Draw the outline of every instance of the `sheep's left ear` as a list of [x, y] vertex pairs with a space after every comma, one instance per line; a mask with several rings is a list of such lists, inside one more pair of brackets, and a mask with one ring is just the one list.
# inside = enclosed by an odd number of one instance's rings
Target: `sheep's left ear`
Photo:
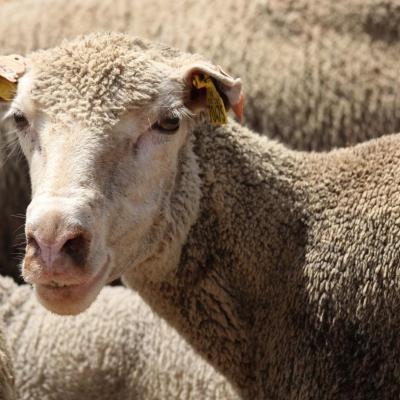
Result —
[[240, 121], [243, 116], [243, 112], [244, 98], [242, 88], [241, 80], [232, 77], [222, 70], [220, 66], [204, 63], [200, 63], [192, 65], [184, 71], [184, 79], [189, 88], [189, 95], [187, 101], [188, 108], [195, 112], [201, 110], [208, 109], [211, 123], [217, 125], [227, 123], [227, 117], [226, 112], [231, 108]]
[[8, 56], [0, 56], [0, 102], [10, 102], [13, 98], [16, 92], [17, 83], [19, 78], [25, 73], [27, 66], [27, 61], [24, 57], [17, 55], [10, 55]]

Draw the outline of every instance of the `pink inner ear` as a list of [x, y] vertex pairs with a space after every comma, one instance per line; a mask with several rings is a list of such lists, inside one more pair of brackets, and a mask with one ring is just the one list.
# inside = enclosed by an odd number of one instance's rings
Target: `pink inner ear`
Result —
[[232, 105], [232, 109], [239, 120], [240, 121], [242, 121], [243, 117], [244, 109], [244, 96], [242, 93], [240, 96], [239, 102], [234, 105]]

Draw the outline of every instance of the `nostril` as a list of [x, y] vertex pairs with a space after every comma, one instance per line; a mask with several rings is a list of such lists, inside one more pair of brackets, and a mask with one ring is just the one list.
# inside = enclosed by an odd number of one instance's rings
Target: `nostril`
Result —
[[28, 248], [32, 251], [34, 255], [39, 255], [41, 249], [39, 244], [35, 238], [32, 234], [28, 234], [26, 238], [26, 243]]
[[52, 232], [49, 234], [44, 233], [38, 229], [35, 231], [29, 231], [26, 236], [27, 245], [26, 250], [26, 257], [40, 257], [45, 264], [49, 267], [61, 256], [66, 256], [72, 260], [74, 264], [84, 266], [90, 249], [91, 236], [89, 232], [79, 227], [71, 230], [68, 229], [60, 234], [54, 237]]
[[84, 265], [89, 251], [90, 239], [89, 235], [85, 233], [77, 233], [76, 236], [69, 239], [65, 242], [60, 251], [66, 254], [72, 258], [76, 264], [80, 265]]

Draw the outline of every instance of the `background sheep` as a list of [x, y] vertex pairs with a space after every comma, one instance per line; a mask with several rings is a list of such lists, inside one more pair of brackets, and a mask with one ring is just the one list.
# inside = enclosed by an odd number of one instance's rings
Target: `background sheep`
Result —
[[[397, 335], [400, 324], [399, 233], [400, 135], [387, 136], [356, 147], [325, 154], [312, 154], [292, 151], [233, 122], [216, 129], [197, 115], [207, 107], [204, 92], [194, 84], [200, 80], [211, 86], [205, 75], [210, 75], [228, 103], [235, 109], [240, 102], [241, 84], [200, 57], [118, 34], [99, 34], [77, 39], [50, 50], [30, 55], [31, 69], [20, 81], [17, 95], [10, 107], [10, 118], [16, 118], [21, 145], [30, 164], [34, 195], [28, 210], [26, 230], [28, 243], [23, 269], [24, 278], [33, 283], [41, 303], [58, 313], [77, 313], [89, 305], [105, 283], [122, 274], [126, 283], [138, 291], [154, 310], [171, 323], [194, 347], [238, 387], [245, 398], [274, 399], [394, 399], [400, 396], [400, 346]], [[40, 256], [50, 251], [51, 257]]]
[[3, 326], [0, 322], [0, 399], [5, 400], [16, 400], [15, 384], [14, 379], [14, 370], [5, 336], [4, 337], [3, 330]]
[[[400, 129], [398, 95], [400, 87], [398, 53], [400, 10], [396, 1], [364, 0], [317, 1], [303, 0], [294, 2], [286, 0], [239, 2], [235, 0], [217, 0], [210, 6], [207, 0], [166, 2], [162, 0], [141, 1], [137, 0], [20, 0], [3, 3], [0, 8], [0, 53], [21, 53], [57, 44], [62, 38], [101, 29], [122, 31], [159, 40], [189, 51], [201, 52], [213, 60], [229, 67], [230, 71], [243, 78], [246, 90], [246, 122], [251, 128], [283, 141], [294, 148], [322, 150], [354, 143]], [[28, 181], [24, 166], [13, 157], [5, 165], [0, 180], [0, 193], [8, 193], [0, 198], [0, 207], [3, 224], [0, 230], [0, 272], [16, 276], [16, 270], [9, 267], [16, 264], [15, 231], [24, 221], [14, 216], [24, 213], [29, 200]], [[5, 159], [4, 149], [0, 149], [0, 159]]]
[[[16, 374], [16, 383], [19, 400], [73, 400], [196, 399], [230, 400], [237, 398], [227, 381], [205, 362], [163, 321], [156, 317], [138, 295], [125, 288], [106, 288], [87, 312], [74, 318], [61, 317], [51, 314], [38, 304], [30, 287], [26, 285], [18, 286], [9, 278], [0, 277], [0, 318], [4, 322], [6, 335], [11, 345]], [[0, 398], [8, 400], [13, 398], [4, 396]]]

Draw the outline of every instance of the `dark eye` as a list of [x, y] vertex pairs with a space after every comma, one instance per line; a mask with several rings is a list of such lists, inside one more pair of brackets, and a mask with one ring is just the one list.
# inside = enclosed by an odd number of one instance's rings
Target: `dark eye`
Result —
[[29, 127], [29, 123], [27, 119], [22, 112], [16, 111], [13, 115], [14, 122], [16, 126], [19, 130], [23, 130]]
[[180, 125], [180, 118], [178, 117], [172, 117], [168, 118], [165, 118], [153, 124], [152, 129], [155, 129], [165, 133], [172, 133], [178, 130], [178, 129]]

